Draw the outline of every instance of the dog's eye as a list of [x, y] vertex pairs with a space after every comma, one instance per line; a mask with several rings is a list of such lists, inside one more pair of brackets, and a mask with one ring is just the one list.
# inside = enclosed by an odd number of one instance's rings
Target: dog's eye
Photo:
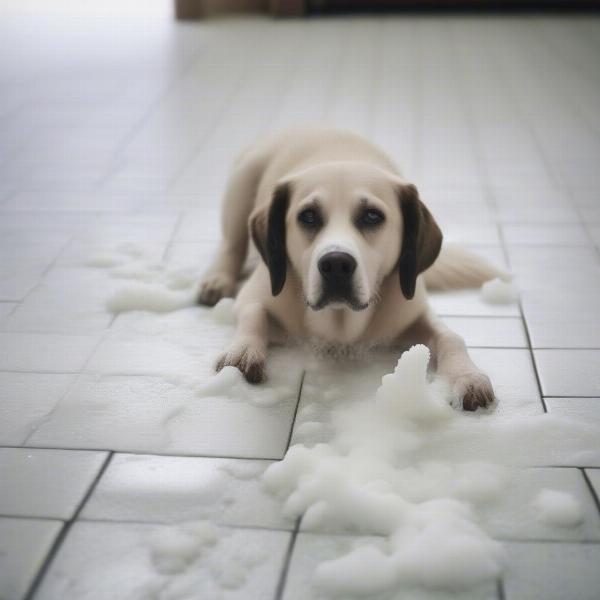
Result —
[[384, 215], [380, 211], [373, 209], [367, 209], [361, 214], [360, 219], [360, 223], [364, 226], [375, 226], [381, 223], [384, 219]]
[[316, 210], [312, 209], [305, 209], [298, 214], [298, 221], [306, 226], [313, 227], [319, 225], [319, 216]]

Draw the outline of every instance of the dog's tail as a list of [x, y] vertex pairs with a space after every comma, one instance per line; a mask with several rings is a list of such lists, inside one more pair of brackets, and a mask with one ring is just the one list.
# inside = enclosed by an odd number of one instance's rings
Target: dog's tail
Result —
[[480, 256], [458, 245], [444, 245], [440, 254], [432, 266], [423, 273], [426, 288], [432, 291], [439, 291], [463, 288], [477, 288], [487, 281], [497, 278], [507, 281], [511, 278], [505, 271], [496, 267]]

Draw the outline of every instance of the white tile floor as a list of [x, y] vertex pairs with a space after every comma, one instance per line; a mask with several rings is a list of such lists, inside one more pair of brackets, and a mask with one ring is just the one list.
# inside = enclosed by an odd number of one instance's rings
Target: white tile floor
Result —
[[[391, 16], [275, 21], [253, 18], [176, 25], [161, 8], [142, 14], [71, 16], [64, 13], [6, 12], [0, 21], [0, 593], [2, 600], [166, 598], [193, 582], [188, 568], [175, 583], [150, 568], [146, 537], [173, 521], [212, 518], [224, 532], [197, 590], [203, 598], [304, 599], [314, 597], [309, 575], [319, 557], [335, 556], [355, 538], [298, 533], [298, 524], [285, 521], [273, 499], [259, 489], [256, 477], [268, 462], [282, 457], [292, 437], [301, 438], [303, 421], [313, 419], [305, 408], [321, 386], [340, 378], [343, 367], [331, 374], [309, 366], [304, 371], [295, 350], [277, 351], [271, 367], [275, 385], [286, 387], [287, 401], [271, 409], [210, 397], [197, 398], [170, 382], [185, 370], [207, 378], [212, 357], [230, 334], [228, 327], [216, 327], [201, 307], [140, 322], [133, 314], [113, 318], [103, 306], [114, 282], [82, 264], [81, 259], [132, 241], [144, 246], [151, 257], [200, 271], [211, 255], [218, 232], [216, 207], [234, 154], [258, 134], [292, 125], [316, 122], [351, 128], [383, 145], [418, 185], [450, 238], [468, 244], [500, 264], [508, 260], [523, 291], [522, 306], [489, 306], [471, 291], [436, 296], [432, 304], [467, 340], [475, 357], [495, 380], [502, 411], [525, 415], [548, 411], [600, 423], [600, 210], [600, 78], [597, 68], [600, 20], [592, 16], [505, 17]], [[550, 456], [546, 466], [522, 474], [506, 502], [484, 518], [489, 530], [508, 543], [508, 566], [500, 585], [474, 591], [473, 598], [590, 600], [598, 598], [600, 549], [600, 470], [576, 463], [555, 469]], [[579, 498], [585, 515], [582, 525], [568, 532], [537, 527], [524, 500], [540, 484], [570, 492]], [[222, 560], [245, 546], [261, 548], [264, 558], [251, 569], [238, 568], [236, 586], [228, 586]], [[363, 373], [349, 390], [372, 389], [377, 376], [394, 363], [390, 356]], [[189, 336], [170, 335], [172, 323], [189, 323]], [[416, 591], [405, 589], [393, 598], [419, 598]]]

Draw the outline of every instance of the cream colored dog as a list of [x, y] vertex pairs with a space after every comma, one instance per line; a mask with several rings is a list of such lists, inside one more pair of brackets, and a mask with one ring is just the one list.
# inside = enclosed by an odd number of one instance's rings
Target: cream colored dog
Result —
[[428, 306], [425, 283], [429, 288], [478, 286], [501, 273], [477, 257], [459, 249], [442, 251], [442, 233], [414, 186], [404, 181], [389, 158], [366, 140], [347, 132], [328, 130], [290, 131], [252, 146], [237, 162], [225, 195], [223, 211], [223, 240], [216, 259], [201, 283], [199, 302], [213, 306], [223, 296], [234, 296], [251, 238], [262, 259], [239, 291], [235, 305], [238, 326], [233, 343], [218, 361], [217, 371], [229, 364], [238, 368], [250, 382], [264, 381], [268, 342], [284, 334], [319, 340], [326, 345], [403, 345], [419, 342], [429, 346], [438, 372], [448, 380], [457, 399], [467, 411], [488, 405], [495, 398], [489, 378], [472, 363], [463, 340], [434, 316]]

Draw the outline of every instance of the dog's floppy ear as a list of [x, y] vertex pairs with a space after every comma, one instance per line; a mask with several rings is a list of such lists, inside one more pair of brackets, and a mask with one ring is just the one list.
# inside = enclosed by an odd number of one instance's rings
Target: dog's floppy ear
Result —
[[250, 218], [250, 230], [252, 238], [262, 258], [269, 270], [271, 282], [272, 296], [277, 296], [281, 291], [285, 283], [287, 266], [286, 239], [286, 216], [289, 204], [290, 194], [290, 184], [284, 183], [277, 186], [273, 194], [270, 205], [266, 207], [262, 207], [253, 213]]
[[420, 198], [416, 187], [411, 184], [402, 184], [398, 189], [398, 198], [404, 226], [400, 256], [398, 265], [400, 284], [404, 296], [409, 300], [414, 296], [417, 276], [432, 265], [438, 256], [441, 248], [442, 240], [442, 234], [435, 220]]

